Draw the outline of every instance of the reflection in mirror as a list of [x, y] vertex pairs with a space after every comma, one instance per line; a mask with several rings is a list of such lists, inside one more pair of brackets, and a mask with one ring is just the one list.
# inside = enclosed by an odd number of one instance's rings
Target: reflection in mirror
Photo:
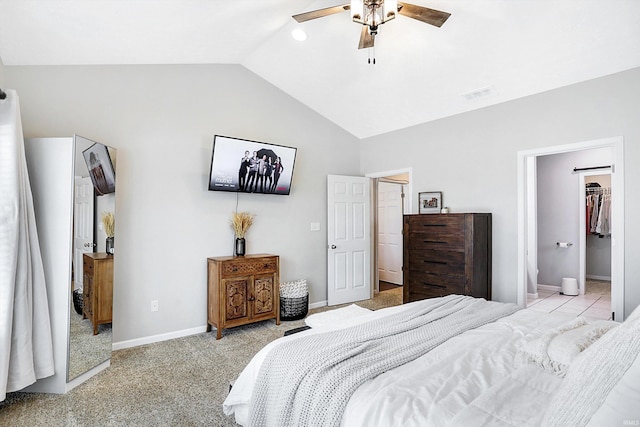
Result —
[[115, 180], [116, 150], [99, 143], [75, 135], [75, 174], [73, 236], [72, 278], [70, 298], [70, 321], [67, 382], [111, 358], [112, 342], [111, 330], [113, 291], [113, 262], [115, 250]]

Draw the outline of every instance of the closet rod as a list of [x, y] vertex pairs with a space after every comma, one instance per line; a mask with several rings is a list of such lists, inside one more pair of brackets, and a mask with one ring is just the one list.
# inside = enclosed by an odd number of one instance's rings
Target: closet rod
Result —
[[574, 172], [590, 170], [601, 169], [607, 169], [612, 167], [611, 165], [607, 165], [605, 166], [600, 166], [584, 168], [574, 168], [573, 170]]
[[6, 98], [6, 94], [0, 87], [0, 100], [4, 99]]

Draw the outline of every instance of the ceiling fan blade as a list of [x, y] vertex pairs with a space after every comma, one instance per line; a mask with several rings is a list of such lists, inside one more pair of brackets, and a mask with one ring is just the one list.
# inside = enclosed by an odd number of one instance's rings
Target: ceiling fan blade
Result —
[[368, 48], [372, 48], [374, 46], [374, 42], [375, 38], [374, 35], [370, 34], [367, 26], [363, 25], [362, 28], [361, 35], [358, 47], [358, 49]]
[[427, 8], [407, 3], [402, 3], [398, 2], [398, 14], [409, 17], [435, 26], [441, 27], [451, 14], [449, 13]]
[[293, 14], [293, 18], [299, 23], [314, 19], [319, 18], [346, 11], [350, 10], [350, 4], [345, 4], [343, 5], [335, 6], [294, 15]]

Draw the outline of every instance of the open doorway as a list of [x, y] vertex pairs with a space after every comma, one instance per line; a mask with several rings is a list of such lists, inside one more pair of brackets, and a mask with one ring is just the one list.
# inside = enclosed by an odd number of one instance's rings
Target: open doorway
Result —
[[[538, 294], [538, 283], [544, 283], [559, 286], [564, 276], [579, 278], [580, 291], [584, 294], [585, 280], [581, 277], [577, 251], [583, 245], [578, 243], [585, 234], [579, 230], [578, 223], [584, 228], [583, 217], [578, 215], [578, 206], [584, 211], [585, 193], [580, 194], [577, 183], [580, 177], [574, 168], [563, 167], [563, 173], [571, 176], [575, 183], [571, 185], [576, 196], [567, 196], [574, 200], [575, 211], [571, 217], [575, 223], [562, 224], [566, 209], [556, 209], [552, 199], [542, 202], [540, 198], [543, 180], [538, 160], [544, 157], [559, 159], [568, 154], [600, 149], [610, 150], [611, 158], [611, 190], [616, 194], [624, 194], [623, 151], [623, 142], [621, 137], [612, 138], [518, 152], [518, 210], [519, 222], [518, 245], [518, 288], [517, 303], [522, 306], [527, 306], [527, 296]], [[614, 320], [623, 320], [624, 291], [624, 198], [616, 197], [611, 202], [611, 253], [610, 257], [611, 273], [611, 310]], [[561, 276], [554, 269], [573, 257], [575, 258], [569, 274], [564, 270]], [[544, 221], [548, 221], [544, 226], [553, 232], [546, 235], [540, 228]], [[553, 177], [551, 185], [558, 187], [558, 179]], [[549, 256], [546, 267], [543, 267], [543, 256]], [[546, 220], [540, 217], [545, 210], [549, 216]], [[579, 259], [585, 259], [582, 253]]]
[[403, 263], [403, 238], [402, 234], [403, 222], [403, 215], [410, 212], [410, 179], [411, 171], [407, 169], [376, 173], [367, 175], [372, 181], [372, 192], [373, 196], [372, 211], [372, 245], [374, 288], [377, 292], [392, 290], [396, 290], [402, 287], [403, 283], [402, 267]]

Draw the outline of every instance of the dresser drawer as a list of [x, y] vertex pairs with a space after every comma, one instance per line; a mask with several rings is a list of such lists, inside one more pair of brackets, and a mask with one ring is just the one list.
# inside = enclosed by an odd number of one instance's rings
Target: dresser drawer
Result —
[[450, 275], [463, 277], [465, 269], [465, 252], [437, 250], [427, 250], [419, 251], [408, 251], [406, 265], [409, 270], [413, 270], [421, 272], [433, 273]]
[[411, 250], [464, 250], [464, 234], [453, 234], [435, 231], [430, 233], [422, 232], [409, 233], [408, 238], [408, 248]]
[[464, 231], [464, 226], [465, 214], [448, 214], [444, 215], [432, 214], [426, 214], [424, 215], [405, 215], [405, 222], [408, 227], [408, 231], [413, 232], [433, 232], [439, 230], [445, 230], [451, 233], [460, 233]]
[[236, 260], [225, 262], [223, 263], [221, 268], [223, 277], [242, 275], [250, 275], [264, 273], [272, 273], [277, 271], [278, 261], [274, 256], [269, 258], [259, 258], [248, 261], [246, 260]]
[[418, 289], [422, 288], [447, 289], [451, 293], [464, 293], [464, 288], [465, 280], [464, 276], [454, 276], [442, 274], [436, 274], [419, 271], [410, 271], [409, 273], [408, 282], [410, 289], [414, 288]]

